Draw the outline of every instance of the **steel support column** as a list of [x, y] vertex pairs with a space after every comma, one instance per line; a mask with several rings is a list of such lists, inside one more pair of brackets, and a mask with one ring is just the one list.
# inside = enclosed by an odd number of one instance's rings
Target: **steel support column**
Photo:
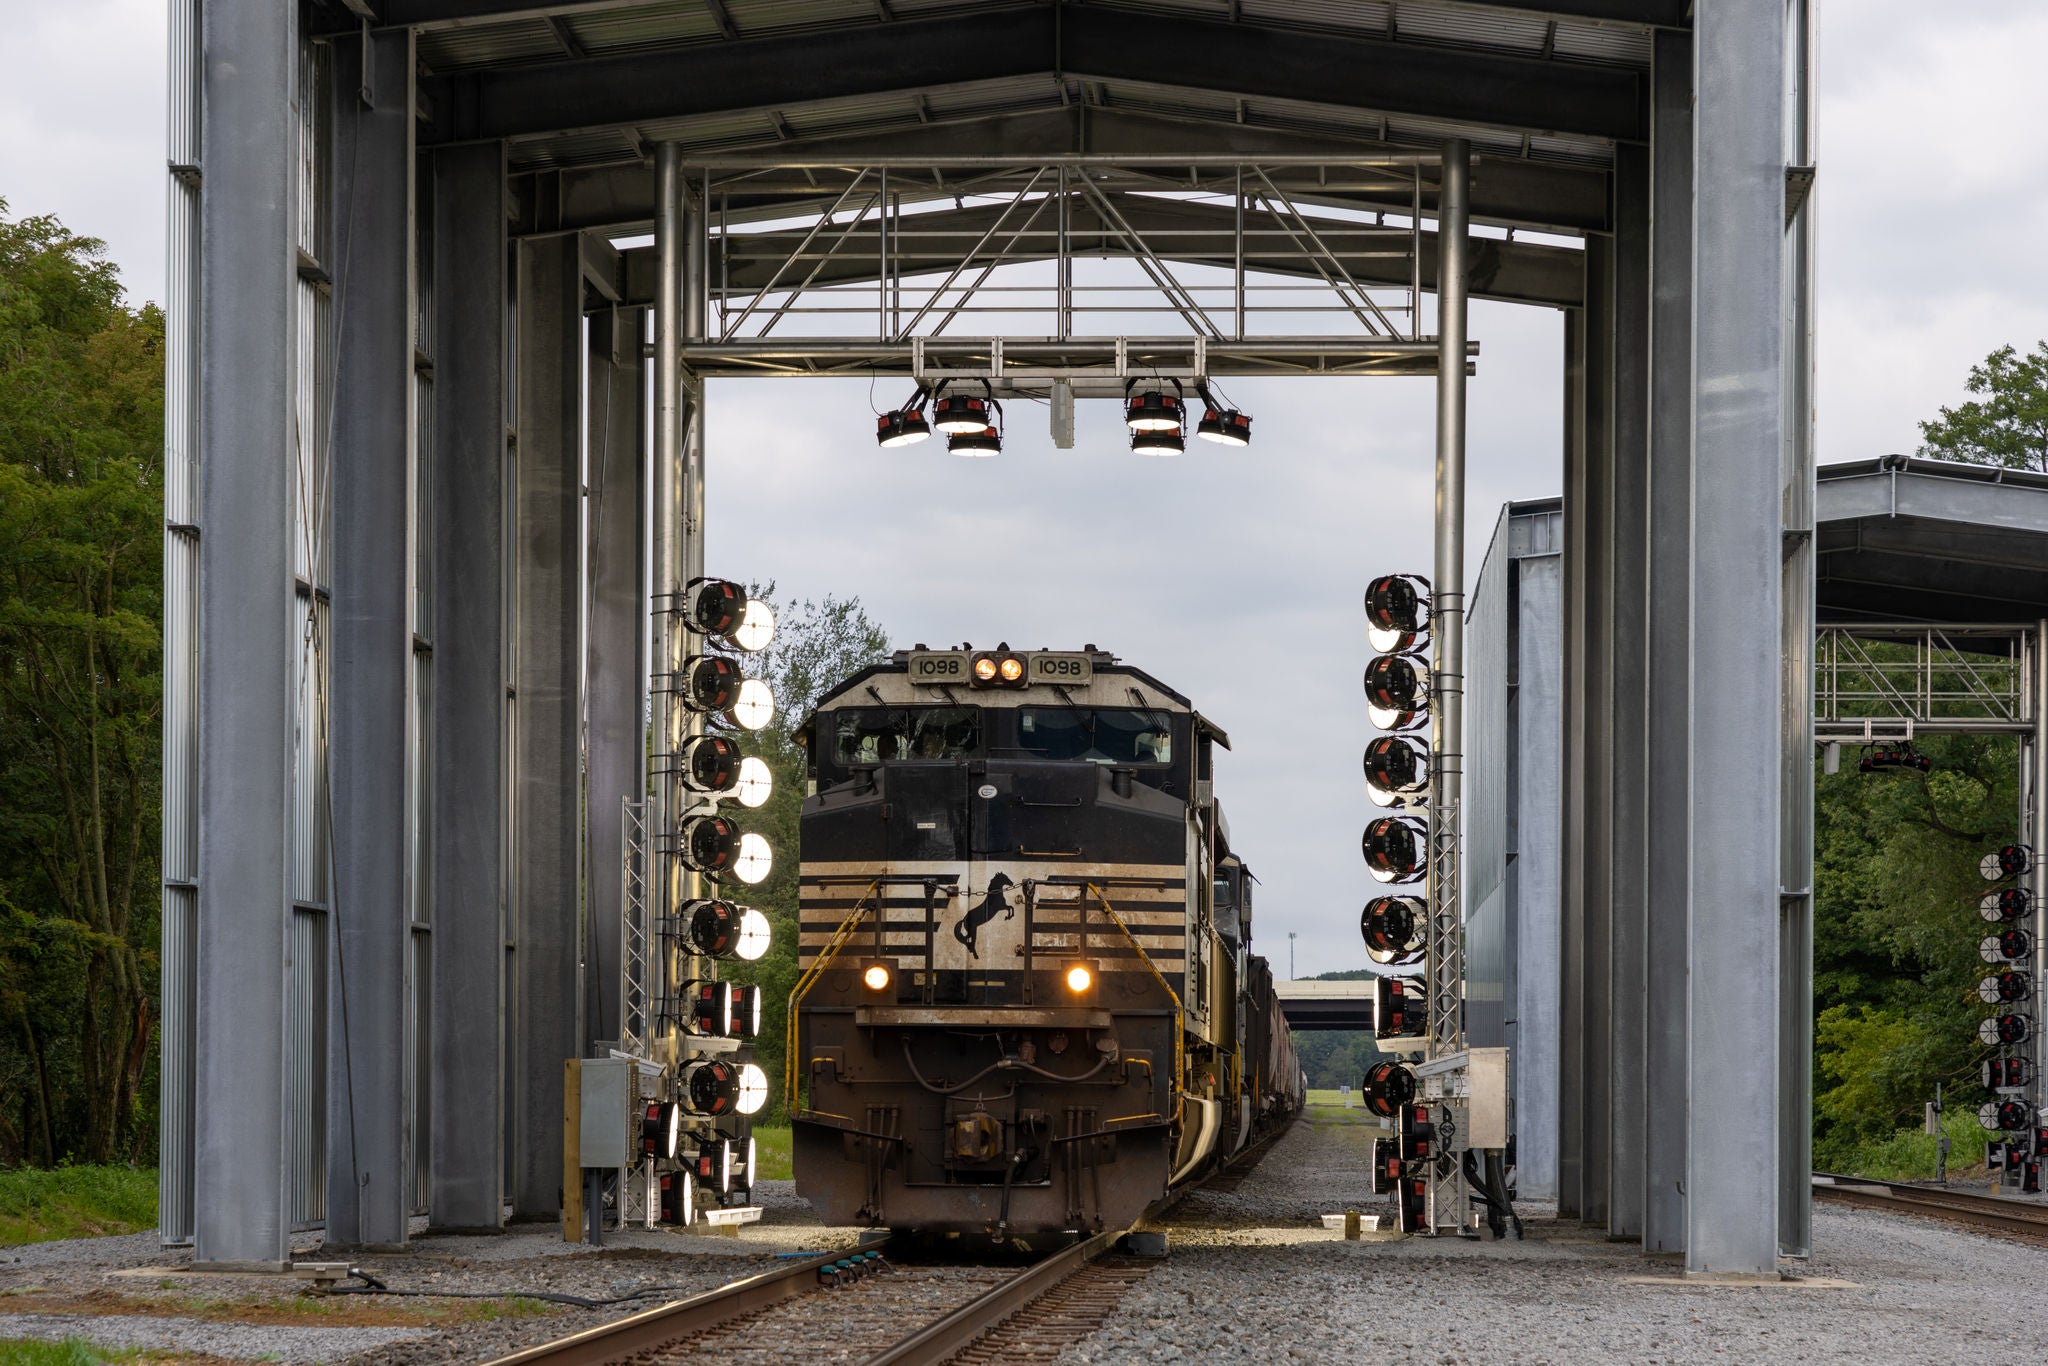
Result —
[[1685, 1157], [1690, 1100], [1686, 1022], [1689, 882], [1690, 632], [1690, 567], [1692, 448], [1691, 328], [1692, 162], [1692, 38], [1687, 32], [1656, 34], [1653, 102], [1649, 412], [1648, 705], [1646, 996], [1644, 1171], [1646, 1252], [1680, 1252], [1685, 1246]]
[[517, 250], [517, 488], [514, 791], [517, 878], [514, 895], [513, 1169], [511, 1184], [515, 1218], [555, 1218], [561, 1206], [562, 1062], [581, 1053], [579, 1020], [579, 706], [581, 277], [578, 240], [567, 236], [521, 243]]
[[[686, 411], [680, 360], [685, 225], [682, 215], [684, 189], [678, 144], [664, 142], [656, 150], [656, 215], [657, 285], [651, 314], [654, 337], [654, 441], [651, 453], [651, 589], [653, 660], [650, 761], [658, 775], [650, 786], [647, 825], [650, 903], [656, 919], [674, 911], [677, 891], [667, 874], [664, 855], [677, 819], [673, 756], [684, 719], [677, 684], [686, 653], [685, 631], [676, 615], [686, 571], [682, 542], [685, 477], [684, 455]], [[659, 990], [653, 979], [668, 971], [659, 953], [649, 971], [650, 990]]]
[[200, 212], [199, 436], [201, 559], [199, 594], [199, 900], [195, 995], [194, 1260], [202, 1264], [283, 1267], [291, 1256], [288, 1193], [292, 1120], [287, 1116], [287, 927], [291, 895], [295, 678], [302, 622], [293, 591], [295, 277], [293, 249], [299, 179], [294, 101], [301, 52], [294, 6], [248, 6], [205, 0], [200, 10], [202, 143], [208, 168]]
[[1780, 764], [1784, 407], [1786, 7], [1783, 0], [1721, 0], [1700, 9], [1695, 28], [1694, 445], [1692, 576], [1691, 897], [1688, 1019], [1692, 1107], [1688, 1118], [1686, 1266], [1691, 1273], [1763, 1274], [1775, 1270], [1778, 1245], [1780, 912]]
[[502, 143], [479, 143], [433, 153], [435, 313], [446, 322], [436, 339], [434, 385], [435, 681], [432, 760], [437, 773], [457, 776], [434, 787], [433, 887], [434, 891], [432, 1086], [440, 1104], [431, 1140], [431, 1223], [435, 1228], [477, 1230], [501, 1227], [505, 1192], [506, 1023], [507, 779], [507, 526], [512, 488], [505, 368], [507, 300], [505, 159]]
[[1609, 994], [1611, 1015], [1608, 1232], [1612, 1236], [1639, 1240], [1644, 1232], [1644, 1184], [1647, 877], [1646, 793], [1649, 779], [1647, 754], [1649, 487], [1650, 166], [1647, 147], [1627, 145], [1616, 148], [1611, 511], [1609, 561], [1611, 576], [1611, 727], [1609, 893], [1611, 924]]
[[1585, 374], [1585, 476], [1581, 504], [1584, 527], [1583, 697], [1584, 723], [1579, 733], [1584, 791], [1578, 860], [1581, 868], [1583, 1020], [1582, 1047], [1582, 1222], [1595, 1227], [1608, 1227], [1612, 1153], [1613, 931], [1612, 860], [1614, 744], [1615, 577], [1612, 550], [1614, 525], [1615, 253], [1612, 238], [1588, 238]]
[[409, 832], [407, 783], [413, 635], [414, 510], [412, 505], [413, 341], [411, 282], [412, 214], [412, 36], [402, 29], [334, 48], [334, 205], [349, 248], [337, 254], [332, 484], [334, 538], [330, 712], [334, 879], [333, 928], [335, 974], [330, 982], [326, 1243], [340, 1246], [402, 1246], [407, 1238], [409, 1057], [406, 1045]]
[[1562, 475], [1563, 514], [1560, 749], [1561, 795], [1558, 811], [1560, 954], [1557, 1168], [1560, 1218], [1578, 1218], [1583, 1211], [1585, 982], [1583, 845], [1586, 814], [1583, 734], [1586, 727], [1586, 497], [1586, 308], [1564, 309]]
[[646, 645], [642, 412], [646, 408], [641, 353], [644, 311], [615, 309], [593, 315], [588, 321], [587, 390], [589, 488], [586, 532], [589, 573], [586, 751], [586, 1014], [584, 1034], [585, 1052], [620, 1038], [619, 985], [623, 952], [621, 829], [622, 800], [640, 800], [645, 792]]

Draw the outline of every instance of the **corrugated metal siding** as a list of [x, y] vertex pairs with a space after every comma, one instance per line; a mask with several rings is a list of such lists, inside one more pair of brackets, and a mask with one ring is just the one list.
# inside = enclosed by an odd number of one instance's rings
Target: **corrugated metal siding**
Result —
[[289, 976], [286, 1023], [287, 1037], [286, 1118], [290, 1133], [289, 1214], [296, 1230], [323, 1224], [326, 1215], [328, 983], [328, 916], [318, 909], [296, 908], [291, 913], [289, 944]]
[[418, 925], [409, 934], [406, 1047], [411, 1064], [408, 1070], [408, 1208], [412, 1214], [427, 1214], [431, 1199], [431, 1129], [433, 1113], [431, 1077], [432, 1022], [432, 937], [430, 929]]
[[1492, 1048], [1506, 1044], [1505, 1010], [1510, 904], [1507, 883], [1509, 804], [1509, 583], [1512, 577], [1507, 532], [1509, 515], [1503, 508], [1467, 611], [1464, 766], [1469, 779], [1469, 797], [1464, 807], [1467, 996], [1466, 1029], [1470, 1045]]

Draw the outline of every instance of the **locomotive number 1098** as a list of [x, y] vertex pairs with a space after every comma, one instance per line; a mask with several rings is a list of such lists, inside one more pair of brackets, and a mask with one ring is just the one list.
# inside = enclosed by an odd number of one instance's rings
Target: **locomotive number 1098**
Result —
[[1021, 680], [1014, 674], [1000, 674], [995, 678], [982, 678], [975, 673], [973, 665], [976, 655], [958, 651], [910, 652], [907, 657], [907, 675], [914, 684], [956, 684], [979, 685], [1000, 680], [1012, 686], [1038, 684], [1085, 685], [1093, 679], [1094, 663], [1089, 654], [1078, 652], [1000, 652], [998, 658], [1018, 661], [1022, 666]]

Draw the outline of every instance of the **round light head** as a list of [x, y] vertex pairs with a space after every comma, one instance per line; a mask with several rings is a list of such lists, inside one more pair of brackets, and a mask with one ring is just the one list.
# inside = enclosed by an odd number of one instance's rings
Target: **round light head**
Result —
[[1406, 732], [1420, 729], [1429, 721], [1426, 705], [1412, 710], [1397, 710], [1378, 707], [1368, 703], [1368, 721], [1377, 729], [1393, 732]]
[[743, 587], [730, 581], [708, 578], [695, 584], [688, 590], [687, 623], [692, 630], [704, 635], [729, 637], [739, 624], [748, 600]]
[[1401, 654], [1387, 654], [1374, 657], [1364, 671], [1363, 684], [1369, 707], [1390, 714], [1420, 712], [1428, 703], [1428, 685], [1426, 672], [1420, 661], [1412, 656]]
[[732, 1032], [733, 990], [729, 983], [721, 981], [696, 981], [688, 984], [685, 990], [687, 1001], [686, 1022], [693, 1033], [709, 1037], [726, 1037]]
[[1178, 399], [1158, 390], [1129, 394], [1126, 403], [1126, 424], [1135, 432], [1150, 432], [1181, 429], [1185, 422], [1185, 405]]
[[2026, 1129], [2032, 1121], [2033, 1112], [2026, 1102], [2014, 1099], [1985, 1102], [1978, 1111], [1979, 1123], [1985, 1130], [1995, 1132], [2007, 1132]]
[[868, 990], [879, 992], [885, 990], [889, 985], [891, 978], [890, 969], [883, 963], [872, 963], [865, 968], [862, 976], [863, 984]]
[[1129, 447], [1134, 454], [1149, 456], [1178, 456], [1185, 451], [1185, 440], [1178, 425], [1158, 428], [1147, 428], [1134, 431]]
[[736, 956], [745, 961], [756, 961], [765, 955], [770, 945], [771, 935], [770, 922], [761, 911], [751, 908], [744, 908], [740, 913], [733, 951]]
[[746, 603], [737, 627], [732, 635], [733, 643], [743, 651], [754, 652], [765, 648], [773, 639], [775, 624], [773, 612], [766, 602], [751, 598]]
[[731, 1139], [722, 1139], [719, 1144], [718, 1174], [721, 1193], [730, 1192], [734, 1176], [736, 1143]]
[[1365, 1108], [1373, 1114], [1382, 1118], [1392, 1118], [1413, 1098], [1415, 1091], [1415, 1075], [1403, 1064], [1389, 1060], [1381, 1060], [1367, 1069], [1360, 1084], [1361, 1097]]
[[911, 445], [926, 440], [931, 434], [930, 424], [920, 410], [891, 410], [878, 420], [877, 443], [881, 448], [894, 448]]
[[1984, 856], [1980, 862], [1980, 872], [1986, 881], [1998, 881], [2008, 877], [2022, 875], [2029, 871], [2032, 865], [2031, 850], [2025, 846], [2011, 844]]
[[731, 1034], [735, 1037], [746, 1039], [757, 1038], [760, 1032], [762, 1016], [762, 993], [760, 987], [751, 985], [733, 987], [733, 1013]]
[[1423, 934], [1426, 924], [1426, 913], [1420, 898], [1401, 896], [1380, 896], [1368, 903], [1361, 915], [1361, 934], [1372, 962], [1385, 966], [1408, 966], [1422, 961], [1425, 954]]
[[762, 1068], [752, 1063], [745, 1063], [739, 1067], [739, 1082], [736, 1109], [741, 1115], [752, 1115], [760, 1111], [766, 1103], [768, 1092], [767, 1078]]
[[739, 683], [736, 696], [724, 709], [729, 720], [747, 731], [758, 731], [767, 725], [774, 715], [774, 700], [772, 691], [766, 682], [758, 679], [747, 679]]
[[1428, 631], [1413, 632], [1385, 629], [1368, 624], [1367, 633], [1369, 647], [1377, 653], [1410, 653], [1426, 650], [1431, 642]]
[[740, 1094], [741, 1079], [739, 1070], [725, 1060], [713, 1059], [686, 1064], [679, 1073], [679, 1084], [684, 1102], [694, 1114], [714, 1117], [731, 1112]]
[[[679, 911], [678, 916], [685, 925], [685, 934], [689, 947], [698, 953], [719, 958], [730, 956], [739, 942], [742, 928], [742, 912], [731, 903], [716, 899], [703, 899], [688, 904]], [[755, 916], [759, 912], [746, 912]]]
[[934, 425], [938, 430], [951, 434], [976, 433], [990, 427], [990, 402], [984, 398], [953, 394], [941, 396], [933, 407]]
[[686, 819], [679, 828], [677, 840], [679, 861], [692, 871], [709, 873], [722, 872], [731, 867], [739, 851], [740, 836], [736, 826], [723, 816], [700, 815]]
[[772, 792], [773, 781], [771, 770], [763, 760], [752, 756], [741, 759], [737, 772], [734, 794], [742, 805], [749, 808], [758, 808], [766, 803]]
[[974, 675], [977, 680], [985, 683], [995, 681], [998, 675], [998, 661], [992, 656], [977, 657], [972, 665]]
[[669, 1215], [677, 1225], [686, 1228], [694, 1224], [696, 1215], [696, 1196], [694, 1180], [688, 1172], [676, 1172], [668, 1178]]
[[643, 1115], [642, 1144], [644, 1154], [664, 1160], [672, 1160], [676, 1155], [680, 1131], [681, 1111], [676, 1104], [656, 1100], [646, 1102]]
[[1205, 411], [1198, 427], [1198, 434], [1202, 439], [1234, 447], [1249, 446], [1251, 418], [1235, 409], [1210, 409]]
[[1023, 679], [1025, 670], [1024, 662], [1020, 658], [1013, 656], [1003, 657], [998, 666], [998, 674], [1005, 683], [1015, 683]]
[[2025, 1043], [2031, 1036], [2031, 1018], [2023, 1014], [2005, 1014], [1989, 1018], [1981, 1022], [1978, 1030], [1980, 1041], [1988, 1046], [2011, 1046]]
[[1381, 575], [1370, 582], [1365, 594], [1364, 605], [1369, 625], [1385, 631], [1411, 633], [1419, 633], [1427, 629], [1430, 617], [1430, 602], [1425, 585], [1416, 575]]
[[679, 758], [679, 765], [685, 786], [699, 793], [719, 793], [731, 788], [738, 775], [740, 760], [738, 746], [724, 736], [698, 736], [686, 742]]
[[968, 458], [984, 458], [996, 455], [1001, 449], [1000, 433], [994, 426], [988, 426], [977, 431], [953, 432], [948, 439], [949, 453]]
[[1428, 786], [1429, 780], [1426, 753], [1416, 741], [1400, 735], [1380, 736], [1369, 743], [1364, 753], [1363, 766], [1369, 797], [1377, 806], [1390, 807], [1403, 805], [1407, 798], [1423, 792]]
[[740, 835], [732, 868], [734, 876], [747, 885], [757, 885], [771, 873], [773, 860], [772, 850], [765, 838], [754, 832]]
[[685, 664], [683, 694], [686, 705], [693, 711], [712, 713], [725, 711], [744, 699], [746, 685], [735, 662], [720, 656], [710, 655], [692, 658]]
[[1086, 992], [1093, 985], [1093, 973], [1086, 964], [1076, 964], [1066, 969], [1065, 980], [1068, 989], [1076, 994]]
[[1392, 816], [1375, 819], [1369, 824], [1362, 838], [1362, 850], [1370, 876], [1383, 883], [1405, 883], [1417, 880], [1423, 873], [1421, 833], [1418, 824], [1407, 818]]
[[1981, 979], [1978, 988], [1979, 1000], [1992, 1005], [2008, 1004], [2025, 1000], [2031, 992], [2030, 979], [2026, 973], [2015, 970], [2006, 970]]

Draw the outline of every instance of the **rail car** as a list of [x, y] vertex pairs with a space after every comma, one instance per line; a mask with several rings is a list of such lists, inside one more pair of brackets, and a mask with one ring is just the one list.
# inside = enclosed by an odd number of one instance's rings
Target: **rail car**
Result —
[[1299, 1112], [1305, 1084], [1263, 959], [1251, 954], [1253, 882], [1213, 794], [1213, 755], [1229, 738], [1176, 691], [1092, 645], [1075, 652], [913, 648], [830, 688], [803, 727], [811, 785], [800, 815], [800, 982], [792, 996], [788, 1057], [796, 1187], [828, 1223], [1024, 1239], [1057, 1231], [1118, 1229]]

